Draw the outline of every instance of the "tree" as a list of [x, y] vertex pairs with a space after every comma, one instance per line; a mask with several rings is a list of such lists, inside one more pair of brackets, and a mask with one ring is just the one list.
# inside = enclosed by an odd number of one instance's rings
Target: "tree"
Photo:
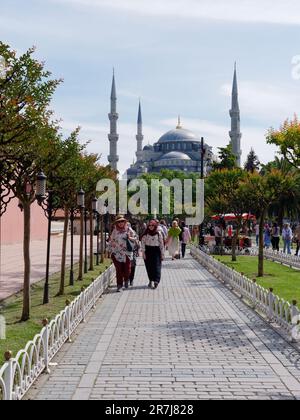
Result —
[[270, 128], [268, 132], [266, 137], [269, 144], [274, 144], [278, 146], [282, 155], [296, 168], [300, 168], [300, 123], [297, 116], [295, 115], [293, 120], [287, 119], [279, 129], [280, 130], [275, 130], [274, 128]]
[[232, 148], [231, 142], [229, 145], [224, 148], [218, 148], [219, 152], [219, 160], [218, 162], [214, 162], [212, 166], [213, 170], [232, 169], [237, 168], [236, 157], [233, 153]]
[[246, 185], [247, 173], [241, 169], [237, 168], [238, 169], [224, 169], [220, 171], [213, 171], [206, 181], [209, 191], [209, 195], [207, 198], [207, 204], [210, 212], [219, 214], [230, 213], [234, 214], [236, 223], [236, 227], [232, 243], [232, 261], [236, 261], [236, 248], [240, 231], [244, 223], [243, 214], [249, 211], [250, 201]]
[[7, 167], [7, 169], [2, 175], [2, 181], [5, 187], [10, 188], [14, 196], [18, 198], [23, 211], [24, 229], [23, 243], [24, 261], [24, 276], [22, 321], [27, 321], [30, 316], [30, 273], [31, 269], [30, 258], [30, 243], [31, 221], [31, 206], [36, 199], [35, 192], [36, 181], [38, 172], [42, 169], [47, 173], [51, 173], [57, 164], [56, 159], [60, 147], [57, 135], [56, 127], [51, 127], [46, 125], [38, 130], [33, 138], [29, 138], [19, 145], [9, 146], [10, 150], [14, 152], [12, 160]]
[[264, 272], [264, 240], [263, 236], [265, 219], [267, 215], [268, 210], [273, 203], [280, 199], [281, 196], [294, 188], [295, 179], [293, 175], [287, 175], [278, 170], [274, 169], [262, 176], [259, 173], [249, 174], [246, 187], [248, 192], [249, 199], [251, 202], [251, 211], [256, 215], [259, 222], [259, 247], [258, 270], [258, 276], [263, 278]]
[[39, 127], [44, 126], [47, 122], [51, 114], [48, 108], [52, 95], [60, 81], [51, 79], [51, 73], [44, 70], [44, 65], [33, 58], [34, 48], [29, 49], [26, 53], [18, 57], [16, 53], [7, 45], [0, 41], [0, 58], [4, 60], [5, 70], [1, 72], [0, 79], [0, 199], [1, 205], [0, 216], [5, 212], [7, 204], [14, 197], [10, 187], [10, 183], [6, 183], [5, 189], [2, 175], [11, 173], [11, 165], [13, 164], [15, 155], [12, 146], [23, 142], [38, 135]]
[[248, 155], [247, 160], [245, 164], [244, 169], [248, 172], [254, 173], [255, 171], [259, 171], [260, 166], [260, 162], [253, 148], [251, 148], [251, 150]]
[[284, 217], [293, 218], [297, 219], [299, 217], [300, 207], [300, 175], [298, 170], [289, 162], [284, 158], [275, 157], [275, 160], [267, 164], [262, 166], [261, 173], [263, 176], [275, 169], [281, 171], [285, 175], [294, 177], [295, 181], [292, 189], [287, 191], [281, 195], [279, 199], [271, 205], [268, 211], [269, 217], [273, 218], [275, 217], [278, 221], [279, 226], [282, 228], [283, 226]]

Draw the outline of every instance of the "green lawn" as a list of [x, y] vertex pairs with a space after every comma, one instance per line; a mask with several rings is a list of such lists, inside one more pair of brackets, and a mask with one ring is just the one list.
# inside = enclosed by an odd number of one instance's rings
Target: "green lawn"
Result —
[[[31, 319], [23, 324], [19, 322], [22, 311], [22, 292], [12, 297], [1, 302], [1, 310], [0, 314], [5, 317], [7, 326], [7, 340], [0, 340], [0, 367], [4, 361], [4, 353], [8, 350], [12, 351], [14, 356], [20, 350], [24, 348], [28, 341], [32, 340], [37, 333], [42, 329], [42, 320], [46, 318], [50, 320], [54, 318], [59, 312], [65, 308], [67, 300], [73, 301], [81, 292], [81, 288], [89, 286], [94, 279], [95, 279], [110, 266], [110, 260], [105, 260], [104, 264], [97, 267], [95, 265], [95, 270], [86, 274], [82, 282], [75, 281], [75, 286], [71, 287], [67, 286], [65, 290], [65, 295], [61, 297], [55, 297], [59, 288], [60, 275], [57, 274], [51, 277], [50, 284], [50, 303], [47, 305], [42, 305], [43, 295], [43, 289], [44, 281], [38, 283], [32, 286], [31, 301]], [[66, 279], [69, 284], [69, 271], [67, 271]], [[78, 274], [76, 266], [75, 279], [77, 279]]]
[[257, 275], [258, 257], [239, 256], [237, 262], [231, 262], [231, 256], [218, 256], [217, 259], [223, 262], [228, 266], [235, 269], [237, 271], [243, 273], [252, 280], [256, 279], [258, 284], [268, 289], [273, 288], [275, 294], [281, 297], [291, 303], [295, 299], [300, 305], [300, 271], [289, 268], [290, 267], [283, 266], [277, 263], [265, 260], [265, 274], [264, 278], [258, 278]]

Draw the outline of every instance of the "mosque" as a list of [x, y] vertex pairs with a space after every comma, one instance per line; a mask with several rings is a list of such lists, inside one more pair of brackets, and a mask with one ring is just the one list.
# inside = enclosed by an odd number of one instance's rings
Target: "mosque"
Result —
[[[179, 116], [177, 127], [162, 135], [154, 145], [149, 144], [143, 147], [143, 141], [144, 141], [141, 103], [139, 103], [136, 142], [137, 140], [136, 160], [127, 171], [127, 178], [130, 180], [138, 177], [146, 173], [160, 173], [161, 169], [166, 169], [182, 171], [189, 173], [201, 173], [202, 167], [202, 152], [203, 154], [203, 169], [204, 175], [208, 174], [211, 169], [212, 162], [216, 160], [211, 147], [207, 144], [195, 133], [182, 127]], [[241, 166], [241, 140], [242, 134], [240, 131], [240, 113], [238, 97], [237, 70], [235, 65], [232, 92], [232, 104], [230, 112], [231, 124], [231, 130], [229, 134], [231, 141], [233, 152], [235, 154], [238, 166]], [[119, 157], [117, 151], [117, 147], [119, 136], [117, 133], [117, 122], [118, 120], [115, 75], [113, 77], [111, 95], [111, 111], [109, 115], [110, 125], [110, 133], [108, 136], [110, 144], [110, 152], [108, 160], [113, 170], [118, 170], [118, 165]]]

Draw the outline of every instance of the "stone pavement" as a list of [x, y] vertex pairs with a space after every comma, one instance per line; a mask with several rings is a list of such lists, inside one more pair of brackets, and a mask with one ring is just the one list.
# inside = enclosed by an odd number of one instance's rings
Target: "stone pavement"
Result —
[[[22, 242], [18, 244], [8, 245], [2, 245], [1, 248], [0, 271], [0, 301], [8, 297], [21, 290], [23, 285], [23, 272], [24, 268], [23, 259], [23, 247]], [[40, 281], [45, 278], [47, 242], [45, 241], [31, 241], [31, 283], [33, 284]], [[50, 273], [52, 274], [60, 272], [62, 241], [62, 236], [53, 236], [51, 239], [51, 258]], [[79, 236], [74, 236], [74, 261], [79, 260]], [[68, 237], [67, 261], [67, 265], [70, 265], [70, 237]]]
[[86, 323], [81, 325], [72, 344], [66, 344], [56, 359], [57, 365], [49, 376], [43, 376], [25, 398], [39, 400], [50, 399], [131, 400], [172, 399], [180, 400], [197, 399], [300, 399], [300, 353], [264, 321], [190, 257], [184, 260], [164, 263], [162, 285], [156, 290], [148, 290], [145, 270], [140, 260], [137, 272], [137, 280], [133, 288], [118, 295], [114, 286], [103, 298]]

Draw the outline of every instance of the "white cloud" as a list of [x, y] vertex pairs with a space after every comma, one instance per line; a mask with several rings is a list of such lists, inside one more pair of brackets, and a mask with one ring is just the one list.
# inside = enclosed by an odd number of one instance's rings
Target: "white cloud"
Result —
[[[274, 122], [281, 123], [287, 118], [293, 117], [294, 113], [300, 114], [300, 107], [299, 96], [300, 90], [296, 89], [291, 90], [291, 88], [278, 85], [278, 86], [249, 81], [239, 82], [239, 98], [241, 113], [241, 117], [246, 116], [261, 122], [261, 121], [265, 122], [268, 126], [273, 124]], [[220, 92], [222, 95], [230, 97], [232, 88], [230, 84], [225, 84], [221, 87]]]
[[92, 7], [109, 9], [142, 15], [151, 16], [173, 17], [214, 20], [218, 20], [238, 22], [261, 23], [290, 24], [300, 24], [300, 5], [298, 0], [288, 0], [284, 1], [280, 0], [210, 0], [152, 0], [151, 2], [148, 0], [50, 0], [53, 1], [77, 6]]

